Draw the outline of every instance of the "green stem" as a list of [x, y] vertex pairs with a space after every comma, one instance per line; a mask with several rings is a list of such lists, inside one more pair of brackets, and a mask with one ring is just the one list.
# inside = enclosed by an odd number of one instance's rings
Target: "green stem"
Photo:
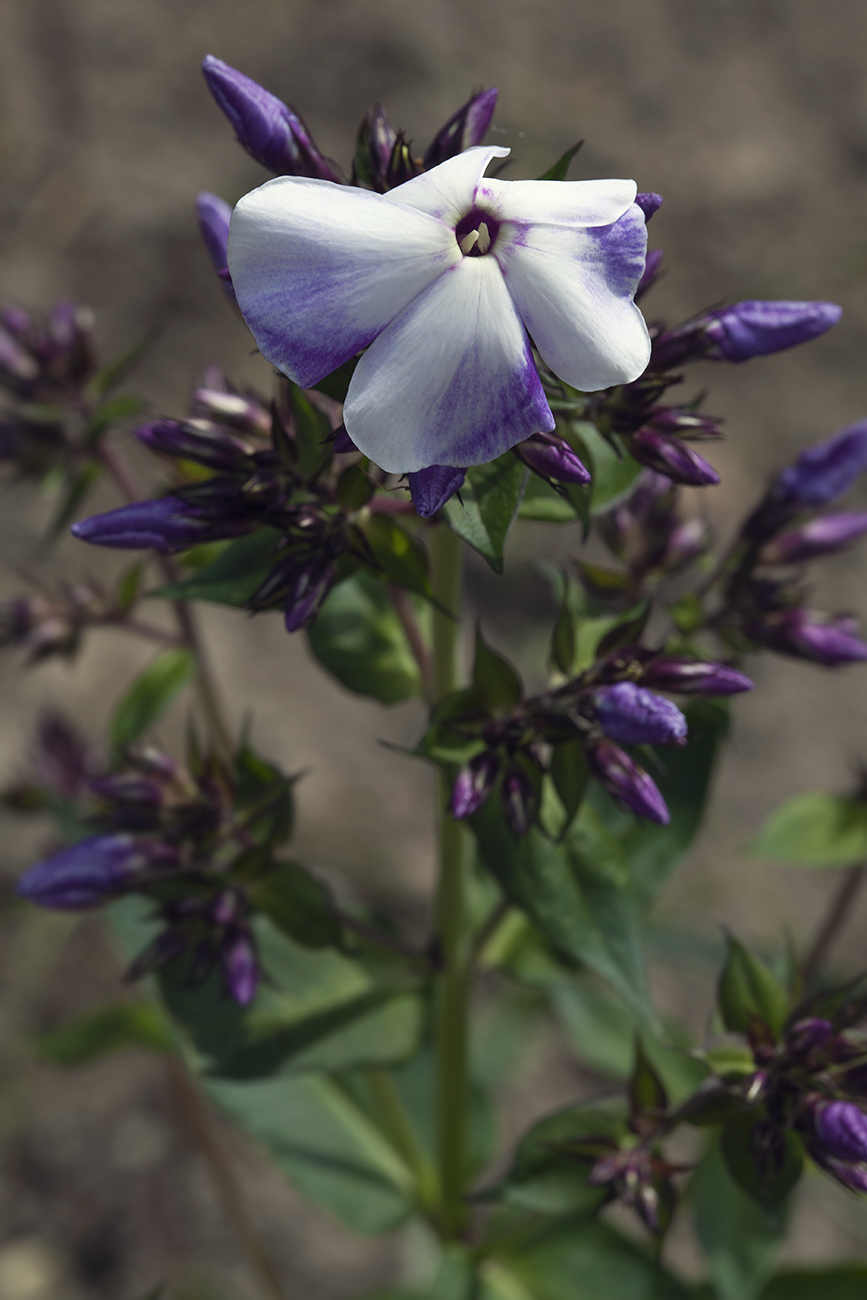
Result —
[[[468, 1099], [468, 959], [464, 897], [468, 842], [466, 829], [449, 815], [450, 778], [443, 772], [440, 785], [439, 874], [436, 903], [436, 932], [440, 968], [436, 983], [435, 1002], [436, 1098], [437, 1161], [439, 1172], [439, 1230], [444, 1241], [458, 1239], [464, 1227]], [[434, 610], [433, 693], [436, 701], [460, 684], [458, 615], [460, 606], [462, 549], [460, 539], [442, 524], [431, 533], [432, 583], [435, 595], [442, 608]]]
[[437, 1192], [436, 1173], [420, 1145], [415, 1132], [393, 1080], [387, 1072], [381, 1069], [372, 1069], [367, 1073], [386, 1131], [396, 1150], [402, 1157], [413, 1174], [420, 1206], [427, 1211], [436, 1207]]

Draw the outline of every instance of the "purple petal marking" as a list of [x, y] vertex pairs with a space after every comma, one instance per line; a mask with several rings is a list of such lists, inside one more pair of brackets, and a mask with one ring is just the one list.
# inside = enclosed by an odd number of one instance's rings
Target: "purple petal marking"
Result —
[[420, 518], [429, 518], [436, 514], [455, 493], [459, 491], [465, 481], [466, 471], [462, 468], [439, 465], [434, 465], [408, 475], [410, 491], [413, 503]]

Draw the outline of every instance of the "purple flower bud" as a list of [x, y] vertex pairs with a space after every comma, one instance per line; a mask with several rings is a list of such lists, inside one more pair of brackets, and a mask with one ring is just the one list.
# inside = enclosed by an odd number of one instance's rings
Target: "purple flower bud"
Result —
[[680, 694], [710, 696], [725, 696], [753, 689], [755, 684], [741, 672], [726, 664], [690, 659], [678, 656], [660, 655], [645, 665], [642, 676], [642, 683], [654, 688]]
[[30, 336], [32, 325], [31, 316], [27, 311], [19, 307], [10, 305], [0, 309], [0, 321], [7, 331], [20, 341]]
[[481, 142], [490, 126], [498, 96], [498, 89], [493, 88], [476, 93], [458, 109], [437, 134], [426, 151], [423, 160], [425, 169], [431, 169], [446, 160]]
[[664, 254], [662, 249], [655, 249], [647, 253], [644, 271], [639, 282], [634, 295], [636, 300], [640, 299], [652, 286], [656, 281], [661, 273]]
[[291, 633], [301, 629], [314, 621], [324, 600], [337, 579], [335, 564], [316, 556], [298, 571], [291, 586], [284, 608], [284, 621], [287, 632]]
[[670, 820], [670, 814], [661, 794], [650, 776], [626, 753], [611, 741], [603, 740], [589, 746], [586, 751], [589, 765], [593, 774], [607, 792], [631, 809], [636, 814], [656, 823], [666, 825]]
[[90, 758], [86, 742], [61, 714], [51, 712], [42, 716], [37, 727], [37, 746], [35, 758], [35, 774], [40, 784], [68, 798], [73, 798], [79, 795], [90, 774]]
[[536, 809], [536, 794], [528, 774], [522, 767], [516, 766], [504, 774], [500, 790], [500, 798], [507, 823], [514, 836], [519, 837], [527, 834], [535, 817]]
[[248, 474], [252, 471], [251, 448], [240, 439], [220, 431], [199, 427], [194, 422], [162, 419], [140, 427], [134, 431], [134, 436], [152, 451], [177, 459], [192, 460], [219, 472]]
[[782, 471], [772, 489], [771, 496], [777, 501], [795, 506], [813, 508], [826, 505], [844, 495], [867, 466], [867, 421], [861, 421], [850, 426], [823, 442], [802, 452], [793, 465]]
[[64, 299], [53, 306], [48, 316], [47, 325], [48, 356], [54, 376], [80, 382], [93, 372], [97, 363], [94, 342], [95, 318], [91, 308]]
[[685, 716], [672, 702], [652, 691], [627, 681], [597, 689], [595, 696], [596, 716], [605, 733], [613, 740], [627, 744], [684, 743], [688, 728]]
[[834, 1028], [832, 1022], [820, 1017], [810, 1017], [797, 1022], [786, 1032], [786, 1050], [797, 1055], [806, 1055], [816, 1048], [826, 1046], [834, 1036]]
[[29, 869], [17, 882], [16, 893], [41, 907], [62, 910], [77, 910], [96, 906], [130, 888], [149, 870], [170, 868], [177, 863], [177, 852], [169, 846], [158, 842], [143, 841], [126, 834], [97, 836], [84, 840]]
[[867, 1114], [855, 1103], [843, 1101], [832, 1101], [818, 1107], [815, 1119], [816, 1132], [825, 1150], [831, 1155], [845, 1161], [867, 1161]]
[[705, 415], [683, 406], [655, 407], [648, 416], [645, 426], [661, 432], [676, 434], [682, 438], [693, 439], [700, 439], [716, 437], [720, 434], [723, 421], [716, 417]]
[[208, 420], [231, 427], [250, 435], [268, 436], [272, 431], [272, 416], [266, 404], [254, 396], [234, 392], [221, 388], [202, 385], [195, 390], [193, 396], [193, 409], [196, 415]]
[[475, 757], [458, 771], [453, 788], [451, 802], [451, 814], [457, 821], [473, 814], [488, 799], [496, 780], [499, 768], [499, 764], [495, 755], [489, 751], [484, 751]]
[[591, 475], [566, 440], [558, 435], [549, 433], [537, 433], [518, 445], [515, 450], [524, 462], [537, 473], [546, 478], [561, 482], [585, 485], [591, 482]]
[[252, 936], [246, 927], [237, 927], [220, 948], [220, 963], [226, 990], [231, 998], [242, 1007], [248, 1006], [255, 996], [259, 980], [259, 966], [256, 949]]
[[867, 512], [845, 512], [817, 518], [800, 527], [778, 535], [763, 548], [760, 559], [765, 563], [776, 564], [799, 563], [836, 553], [867, 532]]
[[342, 179], [333, 165], [319, 153], [301, 119], [280, 100], [254, 81], [213, 56], [209, 55], [203, 61], [202, 68], [208, 86], [215, 100], [234, 128], [239, 143], [259, 162], [276, 174], [316, 178], [340, 183]]
[[9, 334], [0, 328], [0, 382], [20, 393], [26, 392], [31, 384], [39, 377], [39, 367], [33, 356], [27, 351]]
[[202, 238], [213, 266], [227, 295], [234, 301], [235, 296], [228, 267], [227, 244], [232, 210], [229, 204], [213, 193], [201, 191], [196, 200], [196, 208]]
[[720, 481], [719, 476], [710, 464], [677, 437], [644, 427], [640, 429], [628, 439], [629, 451], [636, 460], [677, 483], [698, 487], [716, 484]]
[[81, 521], [73, 525], [71, 531], [78, 539], [97, 545], [122, 549], [154, 549], [163, 554], [179, 552], [199, 544], [242, 535], [250, 531], [251, 521], [218, 511], [210, 517], [183, 497], [167, 496], [122, 507]]
[[822, 1152], [815, 1143], [808, 1143], [809, 1150], [811, 1155], [818, 1165], [850, 1191], [857, 1193], [867, 1193], [867, 1163], [848, 1164]]
[[385, 192], [386, 180], [398, 135], [381, 103], [376, 103], [372, 113], [365, 115], [359, 135], [355, 160], [353, 166], [353, 185], [368, 185], [378, 192]]
[[462, 488], [467, 470], [455, 467], [434, 465], [407, 475], [412, 501], [420, 518], [429, 518], [436, 514], [456, 492]]
[[653, 192], [636, 194], [634, 202], [644, 213], [646, 223], [650, 220], [655, 213], [662, 205], [664, 200], [662, 196]]
[[779, 652], [831, 667], [867, 659], [867, 645], [858, 635], [859, 628], [856, 620], [846, 615], [828, 616], [812, 610], [796, 608], [764, 623], [747, 624], [747, 635]]
[[707, 522], [698, 516], [673, 528], [667, 541], [661, 565], [669, 571], [683, 569], [706, 552], [711, 542], [711, 531]]
[[750, 299], [710, 313], [704, 330], [707, 343], [706, 354], [709, 358], [739, 363], [756, 356], [768, 355], [812, 340], [836, 325], [842, 314], [842, 308], [829, 302], [755, 301]]

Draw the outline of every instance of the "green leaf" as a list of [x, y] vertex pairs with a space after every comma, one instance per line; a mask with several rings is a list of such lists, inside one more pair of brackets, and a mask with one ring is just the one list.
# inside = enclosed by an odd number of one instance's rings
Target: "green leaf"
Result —
[[580, 140], [566, 151], [539, 179], [546, 181], [564, 181], [566, 177], [571, 161], [583, 145], [584, 141]]
[[161, 718], [181, 689], [191, 681], [196, 671], [195, 657], [188, 648], [163, 650], [133, 683], [116, 708], [110, 727], [111, 744], [116, 753], [122, 751], [139, 739], [143, 733]]
[[296, 777], [286, 775], [275, 765], [254, 752], [249, 745], [245, 745], [235, 754], [234, 765], [235, 784], [234, 803], [245, 831], [258, 843], [273, 848], [290, 838], [294, 821], [294, 801], [292, 792]]
[[411, 651], [401, 623], [388, 596], [384, 583], [364, 570], [359, 571], [332, 589], [323, 604], [316, 620], [307, 630], [308, 642], [317, 659], [344, 687], [356, 693], [371, 696], [386, 704], [394, 704], [421, 694], [422, 684], [418, 664]]
[[393, 516], [383, 513], [373, 513], [361, 528], [375, 558], [388, 580], [427, 599], [433, 598], [428, 574], [429, 566], [427, 552], [423, 544], [403, 527]]
[[551, 1215], [586, 1215], [592, 1213], [607, 1199], [609, 1192], [605, 1187], [592, 1186], [588, 1180], [595, 1158], [575, 1151], [575, 1144], [583, 1140], [593, 1141], [608, 1138], [617, 1143], [626, 1135], [626, 1109], [622, 1098], [607, 1098], [561, 1111], [544, 1119], [533, 1126], [520, 1142], [512, 1165], [505, 1178], [492, 1189], [491, 1195], [506, 1204], [535, 1213]]
[[502, 573], [506, 538], [518, 514], [529, 472], [516, 456], [509, 453], [488, 464], [469, 468], [463, 489], [445, 504], [444, 513], [450, 528], [474, 549], [479, 552], [495, 572]]
[[635, 1034], [635, 1060], [629, 1084], [630, 1113], [633, 1119], [649, 1117], [655, 1126], [661, 1113], [666, 1111], [668, 1104], [668, 1098], [665, 1086], [657, 1071], [644, 1050], [640, 1034]]
[[65, 482], [65, 489], [58, 509], [52, 520], [47, 533], [48, 539], [55, 539], [65, 532], [74, 520], [91, 489], [102, 475], [103, 469], [99, 461], [88, 461], [70, 477]]
[[123, 419], [137, 415], [142, 410], [142, 405], [138, 398], [130, 395], [120, 395], [105, 402], [97, 408], [88, 421], [84, 437], [85, 443], [89, 446], [97, 445], [111, 425]]
[[345, 401], [351, 379], [358, 362], [358, 357], [353, 357], [315, 385], [316, 390], [341, 403]]
[[149, 597], [179, 600], [202, 600], [235, 607], [245, 607], [274, 565], [274, 548], [281, 535], [276, 529], [265, 528], [234, 541], [219, 554], [217, 558], [178, 583], [167, 585], [148, 593]]
[[552, 1224], [520, 1244], [499, 1252], [497, 1258], [483, 1266], [483, 1288], [480, 1300], [690, 1300], [693, 1292], [674, 1275], [653, 1262], [643, 1250], [607, 1224], [569, 1218]]
[[225, 1078], [250, 1080], [276, 1074], [342, 1070], [404, 1061], [417, 1050], [422, 1023], [422, 1007], [418, 994], [406, 984], [377, 980], [362, 964], [327, 948], [312, 949], [293, 942], [261, 915], [255, 920], [255, 934], [264, 976], [253, 1004], [243, 1009], [226, 998], [219, 976], [215, 973], [195, 988], [188, 986], [185, 963], [175, 962], [161, 973], [163, 995], [172, 1014], [190, 1036], [208, 1073]]
[[651, 1026], [658, 1022], [648, 997], [638, 913], [630, 877], [617, 846], [587, 804], [561, 843], [554, 844], [535, 828], [519, 840], [512, 836], [505, 823], [497, 800], [492, 799], [471, 819], [482, 859], [512, 903], [522, 910], [561, 954], [596, 971]]
[[243, 1130], [268, 1153], [290, 1182], [307, 1198], [324, 1207], [353, 1230], [365, 1234], [379, 1234], [397, 1227], [412, 1213], [412, 1173], [387, 1139], [338, 1081], [314, 1074], [301, 1077], [278, 1077], [242, 1082], [206, 1079], [203, 1085], [216, 1104]]
[[331, 893], [325, 885], [296, 863], [282, 861], [273, 863], [262, 878], [249, 886], [247, 891], [254, 905], [268, 916], [281, 931], [291, 939], [305, 947], [312, 948], [337, 946], [341, 939], [341, 927], [334, 914]]
[[479, 626], [476, 631], [474, 663], [472, 677], [473, 688], [486, 709], [493, 713], [512, 710], [519, 704], [523, 696], [521, 679], [510, 663], [491, 649], [484, 640]]
[[92, 386], [97, 395], [104, 396], [127, 377], [154, 337], [150, 335], [142, 341], [136, 344], [118, 357], [95, 376], [92, 382]]
[[760, 1300], [862, 1300], [867, 1292], [867, 1264], [853, 1263], [835, 1266], [787, 1270], [774, 1275], [761, 1293]]
[[[728, 1170], [738, 1185], [752, 1198], [771, 1211], [780, 1213], [783, 1202], [801, 1175], [803, 1167], [803, 1153], [800, 1139], [793, 1131], [780, 1128], [777, 1122], [769, 1122], [764, 1108], [756, 1108], [749, 1112], [734, 1116], [725, 1122], [722, 1129], [721, 1148]], [[767, 1139], [768, 1131], [776, 1135], [776, 1144], [769, 1151]]]
[[685, 710], [689, 726], [689, 741], [684, 748], [667, 747], [656, 751], [662, 770], [651, 769], [652, 775], [668, 805], [671, 819], [667, 826], [651, 825], [636, 818], [620, 806], [595, 783], [591, 787], [588, 797], [611, 835], [618, 841], [632, 871], [637, 895], [645, 908], [649, 907], [690, 846], [700, 827], [708, 798], [718, 752], [728, 728], [728, 712], [724, 701], [696, 701]]
[[525, 492], [519, 508], [519, 518], [536, 521], [556, 523], [571, 523], [582, 517], [579, 504], [573, 502], [570, 496], [559, 490], [539, 475], [530, 472], [527, 480]]
[[714, 1135], [689, 1186], [696, 1232], [707, 1260], [710, 1275], [718, 1300], [755, 1300], [771, 1271], [785, 1228], [785, 1215], [778, 1209], [770, 1210], [759, 1204], [734, 1181], [722, 1154], [719, 1138]]
[[290, 382], [287, 386], [295, 419], [294, 440], [297, 468], [304, 479], [309, 482], [315, 479], [330, 462], [333, 454], [330, 438], [331, 430], [329, 422], [323, 413], [317, 410], [299, 388]]
[[789, 1009], [789, 998], [786, 991], [767, 966], [756, 958], [738, 941], [727, 935], [728, 947], [726, 961], [718, 982], [717, 1000], [725, 1027], [729, 1031], [763, 1039], [767, 1037], [767, 1030], [774, 1041], [778, 1038], [786, 1021]]
[[550, 774], [558, 797], [563, 807], [566, 819], [564, 830], [568, 828], [579, 811], [589, 780], [589, 769], [583, 747], [579, 740], [559, 743], [553, 746], [550, 763]]
[[632, 489], [643, 467], [628, 454], [622, 441], [615, 436], [614, 446], [600, 434], [596, 427], [588, 421], [579, 421], [572, 425], [587, 455], [592, 476], [591, 491], [591, 513], [595, 515], [608, 510]]
[[769, 817], [748, 849], [749, 855], [768, 857], [807, 867], [839, 867], [855, 865], [867, 860], [867, 802], [826, 792], [816, 791], [794, 796], [778, 807]]
[[174, 1044], [171, 1028], [160, 1008], [148, 1002], [125, 1002], [103, 1008], [94, 1014], [78, 1019], [40, 1037], [36, 1045], [37, 1052], [44, 1059], [58, 1065], [72, 1066], [91, 1061], [111, 1052], [133, 1047], [162, 1051], [172, 1051]]

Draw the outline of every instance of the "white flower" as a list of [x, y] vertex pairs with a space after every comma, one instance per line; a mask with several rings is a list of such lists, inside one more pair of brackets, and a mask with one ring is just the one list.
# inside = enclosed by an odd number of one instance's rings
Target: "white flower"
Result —
[[650, 342], [643, 318], [632, 298], [645, 264], [646, 232], [633, 181], [620, 180], [566, 182], [497, 180], [483, 177], [489, 162], [510, 152], [504, 148], [474, 147], [383, 195], [315, 179], [278, 176], [240, 200], [232, 217], [228, 250], [229, 267], [238, 303], [264, 356], [299, 385], [308, 388], [365, 348], [351, 381], [344, 409], [345, 428], [359, 448], [387, 472], [411, 472], [434, 465], [464, 466], [488, 462], [534, 433], [551, 431], [555, 423], [539, 380], [528, 334], [551, 371], [580, 391], [593, 391], [637, 378], [649, 362]]

